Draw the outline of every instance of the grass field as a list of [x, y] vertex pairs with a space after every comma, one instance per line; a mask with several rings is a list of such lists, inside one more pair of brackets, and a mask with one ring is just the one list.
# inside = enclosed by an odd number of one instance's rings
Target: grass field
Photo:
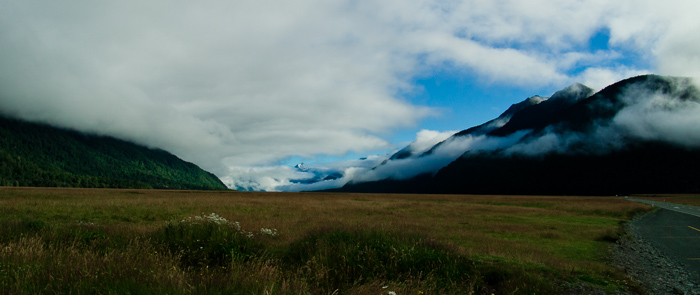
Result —
[[562, 284], [589, 284], [609, 291], [634, 289], [620, 271], [606, 263], [609, 245], [619, 237], [622, 223], [638, 213], [650, 210], [648, 206], [611, 197], [488, 196], [221, 192], [142, 190], [16, 188], [0, 188], [0, 289], [3, 294], [396, 294], [546, 294], [562, 292]]
[[700, 195], [686, 194], [649, 194], [647, 195], [635, 195], [630, 197], [650, 200], [655, 201], [660, 201], [681, 204], [696, 206], [700, 206]]

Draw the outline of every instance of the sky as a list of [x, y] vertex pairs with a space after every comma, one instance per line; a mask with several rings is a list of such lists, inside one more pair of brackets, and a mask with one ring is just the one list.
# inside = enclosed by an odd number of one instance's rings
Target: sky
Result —
[[369, 164], [354, 159], [378, 161], [415, 140], [426, 146], [457, 132], [493, 119], [512, 105], [534, 95], [548, 96], [577, 81], [597, 90], [624, 78], [647, 73], [677, 76], [700, 77], [700, 18], [696, 17], [700, 2], [692, 0], [647, 1], [643, 0], [512, 1], [321, 1], [309, 0], [287, 1], [70, 1], [65, 3], [27, 0], [0, 0], [0, 113], [96, 134], [109, 135], [168, 151], [215, 174], [230, 187], [276, 191], [300, 172], [291, 167], [298, 163], [328, 167]]

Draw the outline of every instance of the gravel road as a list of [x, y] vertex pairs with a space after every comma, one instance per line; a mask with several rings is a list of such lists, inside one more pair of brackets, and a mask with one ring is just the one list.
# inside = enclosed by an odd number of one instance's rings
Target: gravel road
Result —
[[679, 212], [698, 217], [700, 217], [700, 207], [687, 205], [679, 204], [665, 202], [631, 198], [627, 200], [643, 203], [673, 211]]
[[[628, 235], [620, 239], [614, 247], [613, 263], [624, 270], [651, 295], [656, 294], [700, 294], [700, 276], [689, 267], [687, 260], [679, 259], [678, 255], [669, 255], [668, 248], [659, 246], [658, 236], [650, 236], [648, 230], [649, 224], [654, 224], [658, 218], [669, 218], [670, 211], [659, 214], [662, 209], [636, 219], [624, 226]], [[674, 209], [680, 209], [679, 205], [666, 203], [663, 206], [670, 206]], [[691, 247], [697, 250], [697, 244], [690, 242]], [[654, 240], [646, 240], [650, 237]]]

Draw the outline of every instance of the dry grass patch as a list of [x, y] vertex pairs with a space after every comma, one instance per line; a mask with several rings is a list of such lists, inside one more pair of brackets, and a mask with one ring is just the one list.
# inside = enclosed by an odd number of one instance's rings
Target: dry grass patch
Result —
[[[42, 251], [50, 251], [58, 257], [80, 255], [82, 260], [100, 261], [115, 267], [113, 285], [102, 283], [111, 274], [96, 271], [84, 276], [72, 275], [41, 282], [50, 285], [73, 280], [107, 290], [128, 290], [153, 285], [172, 294], [240, 293], [245, 294], [300, 294], [333, 293], [332, 287], [342, 286], [341, 294], [360, 294], [366, 291], [388, 292], [382, 288], [390, 283], [395, 292], [463, 293], [469, 290], [512, 292], [554, 290], [558, 281], [578, 281], [580, 277], [593, 277], [598, 281], [613, 281], [620, 274], [606, 263], [606, 249], [619, 233], [620, 225], [637, 213], [649, 210], [648, 206], [612, 197], [499, 196], [368, 194], [224, 192], [93, 189], [0, 188], [0, 243], [11, 250], [19, 243], [40, 243]], [[406, 243], [404, 235], [427, 239], [450, 249], [448, 254], [475, 265], [464, 284], [453, 285], [446, 274], [413, 273], [389, 278], [383, 275], [354, 282], [344, 281], [337, 285], [316, 279], [328, 265], [309, 272], [307, 262], [290, 264], [284, 260], [285, 251], [320, 229], [335, 232], [375, 232], [380, 243], [421, 244], [412, 240]], [[189, 217], [212, 214], [232, 222], [238, 222], [243, 230], [254, 233], [257, 244], [249, 246], [254, 251], [242, 256], [230, 256], [230, 250], [244, 241], [220, 228], [212, 228], [211, 232], [223, 249], [210, 248], [211, 253], [185, 253], [193, 250], [200, 230], [178, 235], [163, 233], [168, 224]], [[132, 278], [136, 273], [121, 271], [117, 257], [124, 261], [138, 261], [159, 276]], [[23, 293], [46, 293], [26, 282], [18, 284], [18, 277], [2, 274], [2, 283], [14, 286]], [[2, 269], [14, 271], [29, 261], [13, 256], [15, 252], [3, 252]], [[38, 267], [37, 276], [58, 270], [58, 265], [43, 261]], [[148, 242], [154, 253], [138, 252], [131, 245]], [[122, 257], [125, 253], [155, 257], [153, 261]], [[259, 229], [277, 229], [274, 239], [261, 234]], [[167, 246], [172, 237], [180, 237], [181, 243]], [[75, 289], [75, 294], [90, 293], [81, 289]], [[601, 287], [618, 288], [612, 283]]]

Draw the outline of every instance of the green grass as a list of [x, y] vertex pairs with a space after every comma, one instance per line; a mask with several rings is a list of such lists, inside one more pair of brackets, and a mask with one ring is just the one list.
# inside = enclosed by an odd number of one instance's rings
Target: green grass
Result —
[[242, 230], [238, 224], [229, 222], [213, 214], [208, 216], [197, 216], [197, 220], [191, 218], [168, 223], [148, 236], [153, 243], [163, 249], [178, 256], [181, 264], [186, 267], [223, 267], [234, 262], [243, 262], [263, 256], [264, 248], [263, 244], [254, 237], [253, 233]]
[[301, 194], [214, 192], [56, 189], [0, 189], [0, 294], [374, 294], [492, 294], [554, 294], [564, 292], [560, 285], [570, 283], [591, 285], [613, 292], [628, 289], [624, 275], [606, 263], [607, 249], [620, 233], [620, 224], [633, 214], [649, 209], [643, 205], [614, 198], [554, 197], [365, 195], [349, 194]]
[[419, 235], [362, 229], [342, 229], [332, 228], [315, 230], [286, 246], [275, 246], [272, 237], [252, 237], [231, 224], [172, 222], [147, 235], [126, 239], [106, 233], [91, 225], [80, 225], [70, 229], [56, 231], [46, 230], [34, 235], [23, 235], [5, 245], [0, 254], [0, 286], [5, 294], [92, 294], [96, 293], [117, 294], [150, 294], [157, 293], [180, 294], [260, 294], [257, 292], [275, 290], [282, 293], [325, 294], [338, 290], [361, 290], [370, 286], [392, 286], [392, 290], [454, 294], [466, 294], [496, 292], [551, 293], [555, 291], [541, 276], [528, 273], [528, 267], [495, 260], [473, 259], [459, 253], [458, 249]]

